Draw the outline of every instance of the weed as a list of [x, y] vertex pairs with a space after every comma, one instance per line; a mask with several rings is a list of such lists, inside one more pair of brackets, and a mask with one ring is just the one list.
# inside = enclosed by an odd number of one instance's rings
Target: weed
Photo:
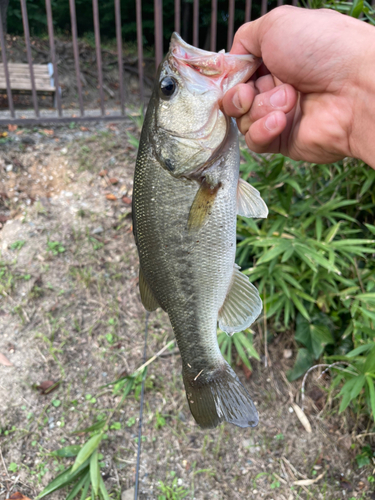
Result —
[[180, 480], [176, 477], [176, 473], [173, 471], [171, 471], [167, 479], [168, 483], [167, 484], [162, 481], [159, 481], [158, 486], [159, 491], [162, 494], [157, 496], [158, 500], [179, 500], [184, 498], [190, 493], [180, 484]]
[[12, 250], [19, 250], [25, 245], [26, 241], [24, 240], [18, 240], [9, 245], [9, 248]]
[[65, 248], [60, 242], [56, 241], [48, 241], [47, 244], [47, 251], [51, 252], [55, 257], [61, 253], [63, 253], [67, 250]]

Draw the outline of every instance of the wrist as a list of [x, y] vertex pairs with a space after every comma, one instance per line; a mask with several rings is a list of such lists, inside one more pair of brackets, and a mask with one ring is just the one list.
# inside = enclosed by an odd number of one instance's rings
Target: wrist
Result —
[[351, 156], [361, 159], [370, 166], [375, 169], [375, 28], [366, 24], [366, 39], [361, 41], [360, 46], [363, 52], [358, 70], [356, 81], [353, 87], [353, 121], [349, 137]]

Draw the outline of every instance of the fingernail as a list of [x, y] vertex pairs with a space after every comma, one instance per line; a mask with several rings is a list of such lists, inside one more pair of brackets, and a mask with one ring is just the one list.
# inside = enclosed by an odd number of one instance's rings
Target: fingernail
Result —
[[274, 130], [277, 126], [277, 122], [276, 118], [274, 114], [270, 114], [272, 115], [268, 116], [265, 122], [265, 125], [268, 130]]
[[285, 106], [286, 102], [286, 93], [284, 87], [273, 94], [270, 98], [270, 102], [271, 106], [277, 108]]
[[242, 111], [242, 107], [239, 96], [239, 92], [236, 92], [234, 96], [233, 97], [233, 103], [236, 108], [240, 111]]

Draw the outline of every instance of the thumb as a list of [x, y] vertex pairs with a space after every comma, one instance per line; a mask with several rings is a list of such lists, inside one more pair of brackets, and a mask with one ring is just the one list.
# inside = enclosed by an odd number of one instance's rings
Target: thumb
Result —
[[262, 31], [264, 31], [263, 27], [264, 21], [267, 16], [265, 16], [253, 21], [245, 24], [240, 27], [236, 32], [230, 52], [232, 54], [252, 54], [258, 57], [261, 57], [261, 38]]

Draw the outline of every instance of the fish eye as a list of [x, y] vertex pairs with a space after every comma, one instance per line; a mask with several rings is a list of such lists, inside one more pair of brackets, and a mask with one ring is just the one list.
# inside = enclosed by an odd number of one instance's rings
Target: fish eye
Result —
[[177, 81], [173, 78], [169, 76], [167, 76], [161, 80], [160, 85], [160, 89], [162, 94], [162, 98], [168, 98], [172, 97], [177, 89]]

